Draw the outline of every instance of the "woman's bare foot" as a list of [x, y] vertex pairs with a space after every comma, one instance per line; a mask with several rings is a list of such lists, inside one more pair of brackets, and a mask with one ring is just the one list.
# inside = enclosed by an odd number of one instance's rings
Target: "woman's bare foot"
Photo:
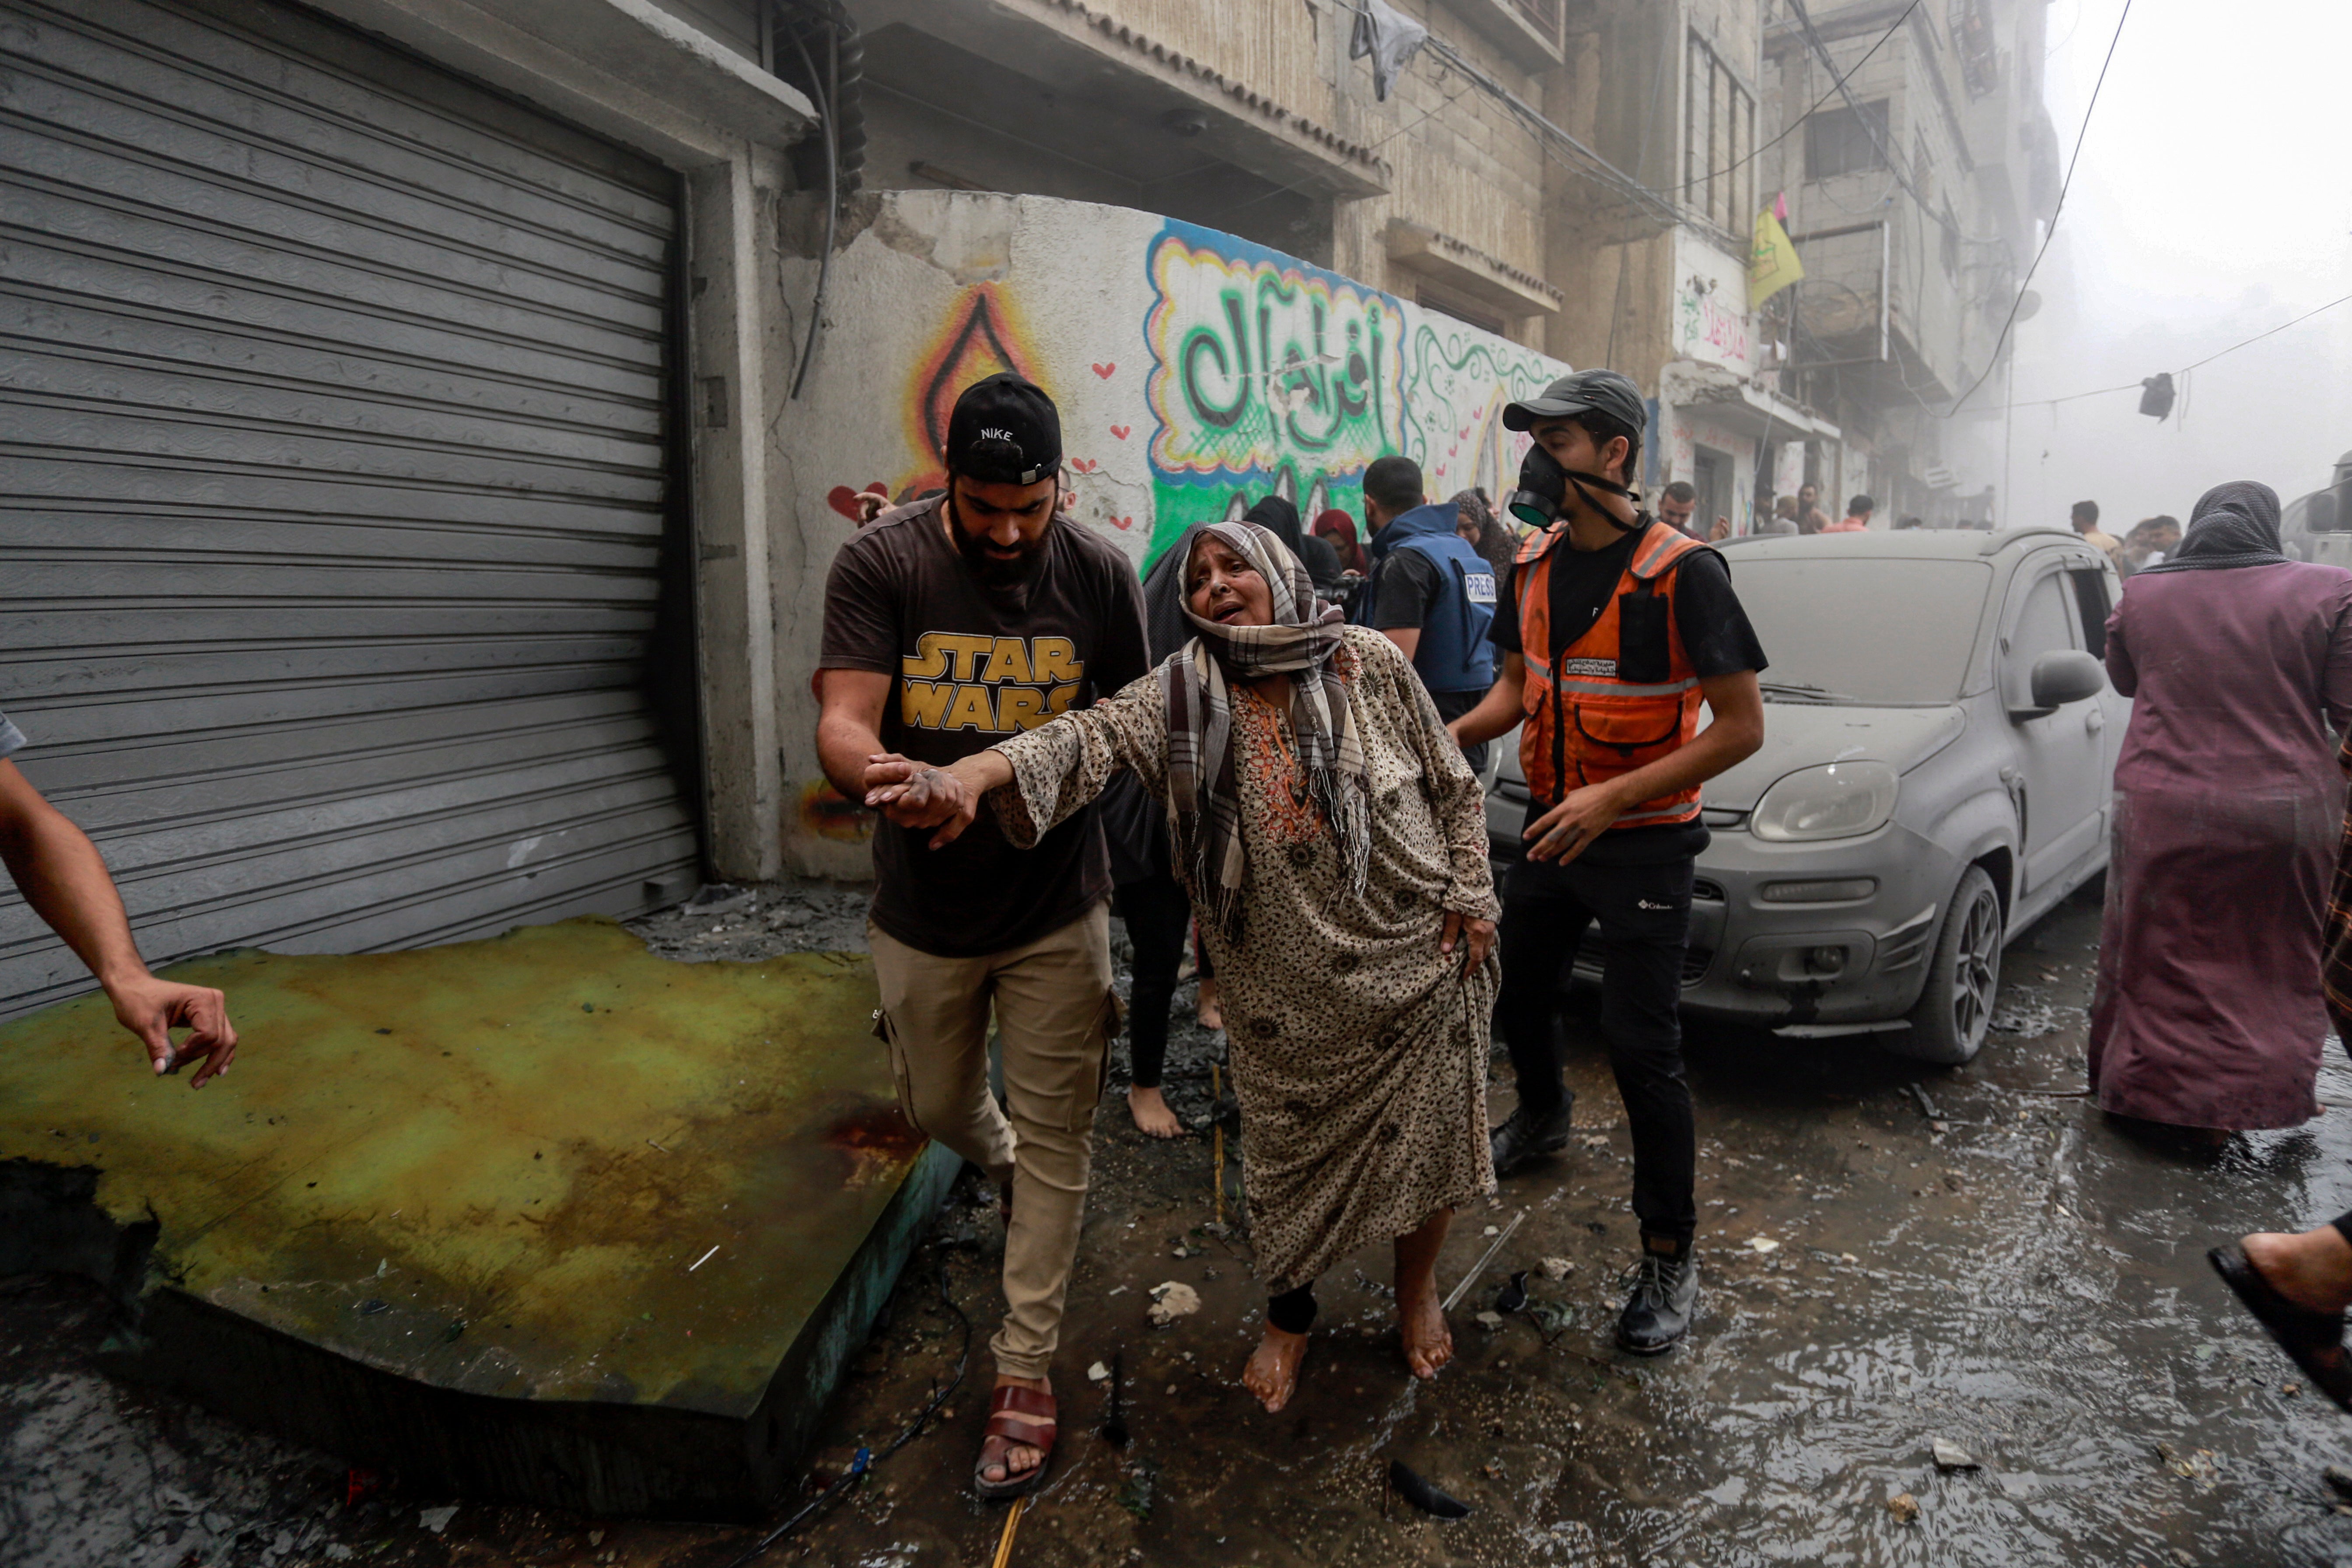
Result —
[[1415, 1289], [1399, 1285], [1398, 1308], [1404, 1355], [1413, 1374], [1423, 1379], [1433, 1378], [1453, 1358], [1454, 1345], [1433, 1280]]
[[2296, 1306], [2314, 1312], [2334, 1313], [2352, 1306], [2352, 1246], [2331, 1224], [2303, 1234], [2257, 1233], [2242, 1237], [2240, 1245], [2250, 1265], [2274, 1291]]
[[1217, 981], [1213, 977], [1203, 977], [1199, 984], [1196, 1005], [1196, 1018], [1201, 1027], [1211, 1030], [1221, 1030], [1223, 1026], [1218, 999]]
[[1296, 1390], [1300, 1365], [1307, 1344], [1307, 1335], [1286, 1332], [1269, 1323], [1264, 1328], [1262, 1340], [1244, 1368], [1241, 1380], [1244, 1387], [1260, 1401], [1269, 1414], [1280, 1412]]
[[1165, 1100], [1161, 1089], [1157, 1087], [1132, 1086], [1128, 1091], [1127, 1098], [1132, 1118], [1138, 1129], [1148, 1136], [1158, 1139], [1171, 1139], [1180, 1136], [1183, 1130], [1181, 1124]]
[[1417, 1230], [1397, 1238], [1394, 1247], [1396, 1292], [1404, 1355], [1414, 1375], [1430, 1379], [1452, 1360], [1454, 1347], [1435, 1282], [1435, 1261], [1449, 1228], [1453, 1211], [1449, 1208], [1434, 1211]]

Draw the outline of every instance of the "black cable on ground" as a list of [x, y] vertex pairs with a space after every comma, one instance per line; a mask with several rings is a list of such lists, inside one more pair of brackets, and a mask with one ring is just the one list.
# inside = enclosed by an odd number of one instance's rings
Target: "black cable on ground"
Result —
[[968, 1367], [972, 1332], [970, 1318], [953, 1300], [948, 1290], [946, 1260], [942, 1258], [936, 1279], [941, 1302], [957, 1320], [962, 1330], [961, 1344], [953, 1375], [896, 1437], [877, 1454], [862, 1449], [849, 1472], [781, 1523], [745, 1552], [730, 1561], [726, 1568], [742, 1568], [764, 1554], [802, 1523], [856, 1489], [877, 1464], [887, 1459], [912, 1440], [961, 1384]]

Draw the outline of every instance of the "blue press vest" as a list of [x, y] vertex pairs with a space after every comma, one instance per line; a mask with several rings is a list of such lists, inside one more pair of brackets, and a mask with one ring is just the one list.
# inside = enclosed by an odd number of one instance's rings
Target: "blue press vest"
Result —
[[1433, 692], [1486, 691], [1495, 680], [1494, 649], [1488, 637], [1499, 589], [1491, 564], [1454, 531], [1455, 508], [1450, 501], [1428, 504], [1402, 514], [1383, 528], [1371, 542], [1372, 568], [1369, 583], [1358, 599], [1358, 620], [1369, 626], [1377, 602], [1381, 574], [1390, 553], [1410, 548], [1433, 562], [1451, 583], [1451, 591], [1439, 595], [1423, 629], [1412, 662], [1425, 687]]

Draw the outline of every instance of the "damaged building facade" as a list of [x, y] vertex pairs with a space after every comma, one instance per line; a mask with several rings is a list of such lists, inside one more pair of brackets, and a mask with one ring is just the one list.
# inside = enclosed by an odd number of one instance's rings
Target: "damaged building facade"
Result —
[[[1761, 330], [1773, 340], [1782, 385], [1843, 431], [1843, 442], [1814, 445], [1784, 470], [1821, 483], [1825, 505], [1862, 490], [1878, 500], [1880, 523], [1914, 514], [1932, 526], [2036, 521], [2006, 516], [1991, 466], [1972, 472], [1967, 459], [1970, 422], [1996, 419], [2007, 397], [2002, 327], [2059, 195], [2057, 136], [2042, 102], [2047, 0], [1945, 0], [1910, 9], [1880, 0], [1798, 5], [1780, 0], [1764, 30], [1763, 111], [1780, 142], [1760, 159], [1773, 187], [1788, 192], [1790, 232], [1806, 277], [1770, 305]], [[1944, 416], [1965, 395], [1961, 415]]]

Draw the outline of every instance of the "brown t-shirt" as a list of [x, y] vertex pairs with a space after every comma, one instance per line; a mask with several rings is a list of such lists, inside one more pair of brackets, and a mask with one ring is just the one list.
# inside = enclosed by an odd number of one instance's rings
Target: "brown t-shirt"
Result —
[[[944, 765], [1122, 688], [1148, 671], [1139, 587], [1132, 566], [1116, 548], [1065, 516], [1050, 524], [1039, 572], [1021, 591], [988, 590], [947, 536], [938, 498], [885, 513], [841, 547], [828, 577], [820, 668], [872, 671], [898, 678], [881, 726], [884, 747], [919, 761]], [[944, 957], [977, 956], [1029, 943], [1082, 915], [1111, 889], [1105, 846], [1092, 809], [1073, 816], [1025, 853], [1006, 842], [991, 810], [983, 809], [961, 837], [939, 851], [929, 848], [929, 833], [877, 823], [875, 924], [901, 943]]]

